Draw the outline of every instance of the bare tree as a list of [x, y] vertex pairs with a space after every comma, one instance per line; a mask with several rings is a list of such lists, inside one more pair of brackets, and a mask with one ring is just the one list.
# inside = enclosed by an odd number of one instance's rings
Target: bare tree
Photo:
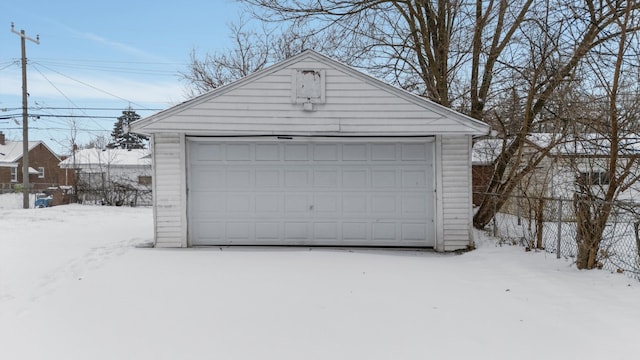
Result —
[[110, 137], [104, 134], [99, 134], [94, 136], [90, 139], [88, 143], [84, 144], [79, 144], [78, 147], [80, 149], [88, 149], [92, 148], [101, 149], [106, 149], [110, 141]]
[[245, 19], [240, 19], [239, 24], [230, 24], [231, 38], [235, 47], [224, 52], [212, 54], [206, 53], [201, 60], [194, 48], [191, 54], [190, 65], [187, 71], [180, 73], [181, 78], [187, 83], [187, 90], [190, 96], [195, 96], [216, 88], [252, 73], [265, 67], [269, 62], [272, 50], [270, 42], [271, 32], [263, 28], [263, 32], [259, 33], [254, 29], [248, 27]]
[[582, 128], [589, 129], [588, 133], [575, 135], [581, 147], [588, 156], [576, 159], [573, 164], [576, 170], [583, 173], [576, 180], [577, 190], [574, 199], [574, 206], [577, 216], [577, 267], [581, 269], [591, 269], [599, 265], [605, 229], [616, 208], [616, 204], [622, 194], [640, 181], [640, 160], [638, 152], [638, 146], [640, 142], [640, 90], [638, 84], [640, 77], [640, 48], [635, 30], [639, 21], [632, 7], [633, 1], [608, 2], [609, 11], [616, 11], [615, 31], [620, 34], [616, 42], [602, 44], [588, 58], [586, 64], [592, 76], [589, 80], [593, 103], [600, 104], [599, 119], [583, 125]]
[[301, 52], [306, 49], [313, 49], [323, 52], [328, 52], [336, 47], [330, 46], [335, 36], [329, 32], [320, 37], [315, 36], [313, 29], [307, 29], [305, 24], [295, 24], [282, 31], [275, 27], [270, 27], [265, 22], [258, 26], [242, 18], [238, 22], [230, 25], [232, 48], [213, 53], [206, 53], [201, 57], [194, 48], [191, 55], [189, 66], [180, 76], [187, 86], [188, 96], [196, 96], [234, 81]]
[[[519, 0], [464, 1], [456, 0], [291, 0], [283, 1], [261, 0], [241, 0], [251, 6], [253, 16], [272, 29], [263, 33], [244, 31], [243, 22], [232, 28], [237, 48], [226, 54], [208, 55], [201, 61], [192, 53], [192, 67], [184, 78], [194, 84], [197, 94], [236, 79], [280, 59], [272, 53], [278, 43], [281, 47], [274, 54], [294, 54], [305, 48], [313, 48], [398, 86], [489, 123], [498, 130], [505, 142], [487, 190], [498, 196], [484, 197], [474, 217], [474, 226], [482, 228], [488, 224], [520, 181], [534, 170], [566, 133], [562, 119], [554, 114], [553, 105], [559, 95], [575, 81], [578, 68], [595, 49], [616, 42], [622, 33], [616, 22], [622, 12], [637, 13], [640, 3], [614, 0], [545, 1]], [[531, 139], [529, 135], [541, 129], [552, 132], [551, 141], [542, 146]], [[503, 111], [505, 100], [518, 106], [507, 117]], [[632, 25], [626, 29], [626, 33], [635, 33], [639, 27]], [[532, 146], [539, 150], [534, 154], [528, 154], [525, 149]]]

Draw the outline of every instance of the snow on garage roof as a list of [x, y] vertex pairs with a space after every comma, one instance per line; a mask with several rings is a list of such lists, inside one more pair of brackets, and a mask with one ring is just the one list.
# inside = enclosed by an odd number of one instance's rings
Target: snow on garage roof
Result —
[[69, 157], [60, 163], [60, 168], [73, 168], [90, 165], [126, 166], [151, 166], [150, 149], [105, 149], [91, 148], [87, 149], [78, 150]]

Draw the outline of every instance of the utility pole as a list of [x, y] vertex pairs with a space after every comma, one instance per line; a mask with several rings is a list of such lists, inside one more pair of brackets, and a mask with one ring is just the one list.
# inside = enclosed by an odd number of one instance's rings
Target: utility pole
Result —
[[27, 77], [26, 66], [27, 62], [26, 53], [26, 47], [25, 40], [29, 40], [39, 45], [39, 35], [36, 36], [36, 40], [25, 35], [25, 31], [20, 29], [20, 33], [14, 29], [14, 24], [12, 21], [11, 26], [11, 32], [21, 36], [21, 51], [22, 73], [22, 96], [23, 118], [23, 167], [22, 171], [23, 181], [23, 208], [27, 210], [30, 206], [29, 197], [29, 153], [28, 130], [28, 106]]

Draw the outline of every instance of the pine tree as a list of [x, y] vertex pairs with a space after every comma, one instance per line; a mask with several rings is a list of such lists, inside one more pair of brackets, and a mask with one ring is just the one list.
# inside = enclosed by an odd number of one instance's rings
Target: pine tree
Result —
[[131, 123], [141, 118], [135, 111], [130, 108], [123, 111], [122, 116], [118, 117], [111, 134], [112, 140], [107, 146], [109, 148], [134, 149], [141, 149], [145, 148], [145, 143], [148, 139], [148, 137], [126, 131]]

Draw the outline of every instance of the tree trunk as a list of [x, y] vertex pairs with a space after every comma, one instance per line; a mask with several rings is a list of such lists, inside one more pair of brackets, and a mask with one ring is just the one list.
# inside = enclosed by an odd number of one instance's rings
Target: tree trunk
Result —
[[543, 249], [543, 237], [544, 215], [544, 207], [545, 201], [541, 197], [535, 201], [536, 207], [535, 211], [536, 217], [536, 249]]
[[609, 211], [610, 205], [607, 203], [598, 202], [585, 196], [580, 196], [576, 195], [574, 202], [574, 207], [576, 212], [577, 230], [576, 238], [577, 250], [576, 264], [578, 269], [590, 269], [599, 268], [601, 265], [598, 258], [598, 254], [606, 222], [609, 216]]
[[473, 226], [478, 229], [482, 229], [489, 224], [494, 217], [496, 213], [506, 202], [508, 198], [509, 194], [503, 194], [487, 194], [483, 196], [483, 200], [481, 204], [473, 218]]

